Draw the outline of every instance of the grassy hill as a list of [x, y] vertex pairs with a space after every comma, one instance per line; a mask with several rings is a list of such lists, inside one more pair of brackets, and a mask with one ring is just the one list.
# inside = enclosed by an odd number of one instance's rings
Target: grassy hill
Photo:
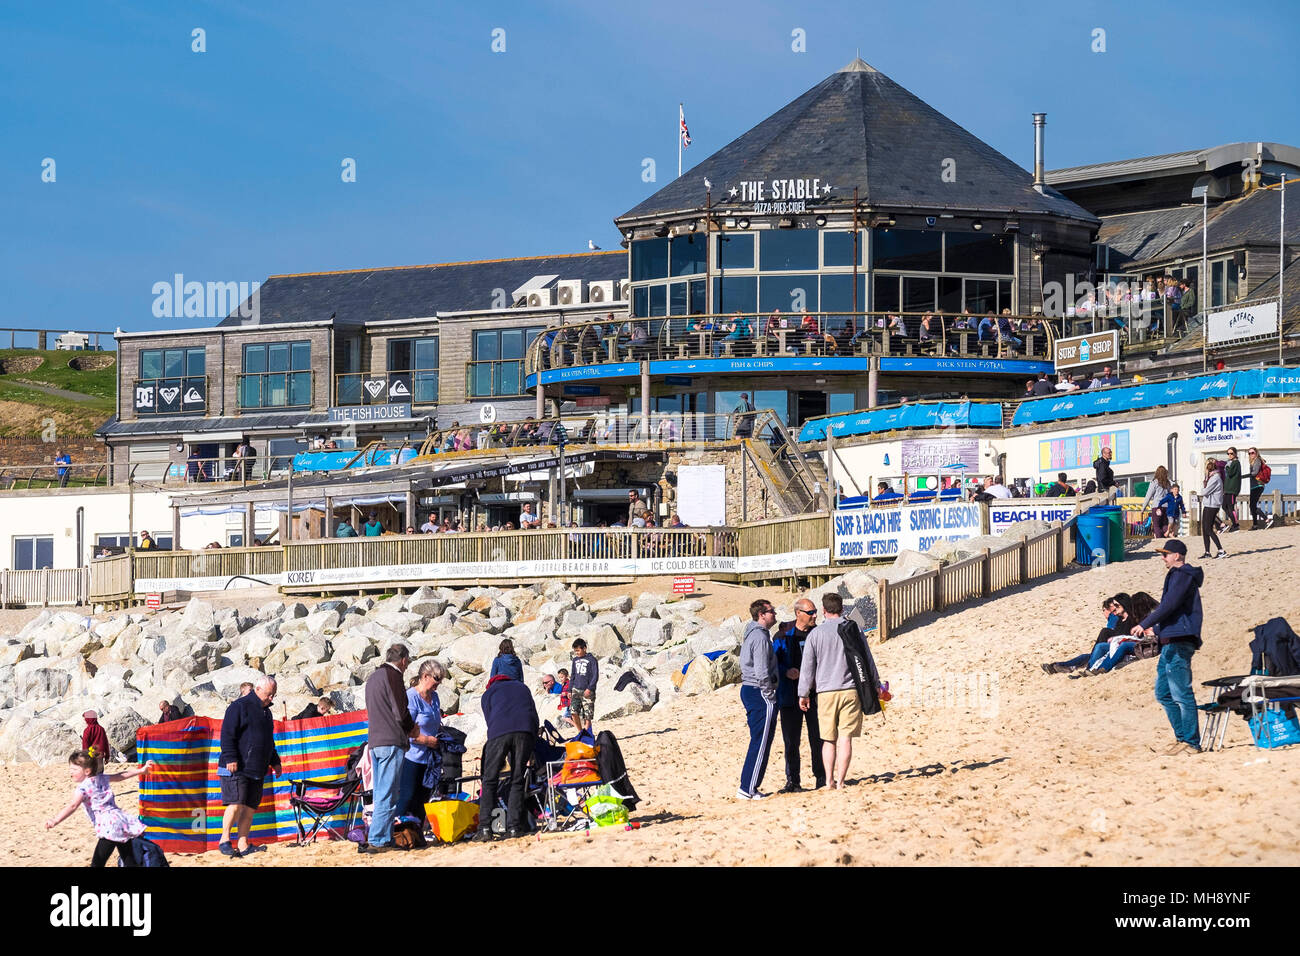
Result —
[[[115, 411], [116, 352], [78, 352], [26, 349], [0, 349], [0, 437], [24, 437], [39, 435], [46, 419], [53, 418], [61, 434], [71, 437], [88, 437]], [[69, 362], [84, 366], [76, 369]]]

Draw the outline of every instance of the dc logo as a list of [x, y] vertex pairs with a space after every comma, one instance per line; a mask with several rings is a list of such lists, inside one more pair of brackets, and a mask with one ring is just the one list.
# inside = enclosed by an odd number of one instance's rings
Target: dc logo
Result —
[[152, 408], [154, 405], [154, 389], [151, 385], [150, 387], [136, 388], [136, 398], [135, 403], [138, 408]]

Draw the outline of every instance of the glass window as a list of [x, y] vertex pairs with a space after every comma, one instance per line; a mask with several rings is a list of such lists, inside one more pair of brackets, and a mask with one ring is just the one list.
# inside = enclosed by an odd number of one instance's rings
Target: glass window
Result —
[[828, 414], [841, 414], [855, 410], [856, 402], [855, 392], [849, 392], [834, 392], [828, 394]]
[[501, 359], [506, 360], [516, 360], [522, 358], [524, 354], [524, 332], [522, 329], [501, 331]]
[[267, 372], [284, 372], [290, 370], [290, 348], [289, 343], [275, 343], [267, 346]]
[[665, 278], [669, 276], [669, 240], [665, 238], [653, 238], [634, 241], [631, 246], [632, 260], [632, 277], [633, 282]]
[[1211, 306], [1217, 306], [1222, 305], [1224, 301], [1223, 297], [1224, 287], [1224, 268], [1225, 264], [1222, 260], [1211, 262]]
[[877, 275], [874, 280], [872, 310], [878, 312], [891, 312], [898, 311], [900, 304], [900, 280], [898, 276], [883, 276]]
[[13, 570], [38, 570], [44, 568], [53, 568], [53, 537], [41, 536], [43, 537], [14, 537], [13, 542]]
[[499, 334], [495, 331], [476, 331], [474, 339], [474, 359], [478, 361], [496, 360], [500, 358]]
[[736, 390], [720, 390], [715, 393], [715, 414], [732, 414], [738, 406], [742, 392], [746, 393], [750, 396], [751, 402], [756, 410], [772, 409], [784, 424], [788, 424], [788, 396], [785, 390], [778, 389], [768, 390], [738, 389]]
[[186, 367], [185, 374], [188, 376], [202, 376], [206, 374], [206, 350], [203, 348], [192, 348], [186, 350]]
[[184, 349], [169, 349], [164, 351], [164, 375], [168, 377], [177, 377], [184, 375], [185, 353]]
[[963, 281], [960, 277], [942, 276], [938, 278], [939, 290], [938, 307], [941, 312], [956, 313], [961, 311], [963, 298]]
[[780, 309], [784, 312], [818, 311], [818, 277], [814, 275], [793, 275], [791, 276], [763, 276], [760, 281], [759, 311], [766, 313], [774, 309]]
[[690, 280], [689, 287], [689, 310], [691, 314], [704, 314], [708, 312], [705, 292], [706, 288], [705, 280], [701, 279]]
[[291, 344], [290, 364], [289, 369], [295, 371], [311, 370], [311, 347], [310, 342], [296, 342]]
[[908, 313], [932, 311], [936, 311], [936, 282], [934, 277], [924, 277], [904, 276], [903, 281], [903, 312]]
[[158, 378], [162, 376], [162, 350], [141, 350], [140, 355], [140, 378], [145, 379]]
[[993, 280], [966, 279], [965, 284], [965, 295], [964, 306], [973, 314], [997, 314], [999, 309], [997, 300], [998, 286], [998, 280]]
[[667, 289], [666, 285], [661, 284], [649, 287], [649, 316], [663, 316], [667, 314]]
[[285, 342], [244, 346], [243, 375], [240, 381], [240, 405], [244, 408], [260, 408], [310, 405], [312, 401], [310, 342]]
[[873, 239], [873, 268], [882, 270], [941, 271], [942, 233], [937, 231], [885, 228], [876, 230]]
[[719, 264], [720, 271], [754, 269], [754, 235], [750, 233], [723, 233], [718, 236]]
[[159, 349], [141, 350], [140, 355], [140, 379], [150, 379], [169, 377], [203, 376], [205, 372], [205, 351], [202, 347], [185, 349]]
[[678, 276], [699, 274], [706, 271], [707, 245], [704, 235], [689, 234], [685, 236], [678, 236], [671, 240], [671, 275]]
[[[823, 264], [827, 267], [853, 267], [853, 256], [854, 234], [852, 230], [846, 231], [828, 231], [822, 232], [823, 252]], [[858, 264], [862, 265], [865, 246], [865, 239], [859, 234], [858, 245]]]
[[805, 229], [779, 229], [762, 233], [760, 244], [760, 270], [765, 272], [780, 271], [815, 271], [818, 267], [818, 231]]
[[1226, 302], [1231, 303], [1236, 301], [1238, 297], [1238, 271], [1235, 260], [1230, 260], [1225, 263], [1226, 295]]
[[[823, 275], [820, 280], [820, 309], [827, 313], [848, 313], [853, 311], [853, 276], [849, 274]], [[861, 272], [858, 276], [858, 295], [857, 308], [860, 312], [866, 310], [866, 275]]]
[[999, 308], [1009, 308], [1014, 310], [1012, 292], [1012, 280], [998, 280], [999, 294]]
[[944, 272], [952, 272], [1008, 275], [1014, 273], [1014, 240], [1006, 234], [990, 235], [979, 233], [947, 232], [945, 242], [946, 247]]
[[262, 345], [246, 345], [244, 353], [244, 372], [251, 374], [266, 372], [266, 347]]
[[715, 311], [719, 313], [731, 313], [737, 311], [751, 313], [758, 311], [757, 300], [757, 279], [753, 277], [728, 277], [714, 280], [714, 289]]
[[686, 315], [688, 310], [688, 286], [684, 281], [670, 284], [669, 291], [669, 315]]
[[633, 317], [643, 318], [649, 316], [649, 292], [647, 287], [635, 287], [633, 290], [632, 313]]

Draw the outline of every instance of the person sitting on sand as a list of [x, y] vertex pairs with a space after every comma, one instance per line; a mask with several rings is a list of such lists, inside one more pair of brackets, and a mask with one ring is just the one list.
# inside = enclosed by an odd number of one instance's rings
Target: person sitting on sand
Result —
[[1095, 640], [1091, 652], [1079, 655], [1066, 661], [1041, 664], [1044, 672], [1048, 674], [1070, 673], [1079, 668], [1085, 668], [1085, 673], [1089, 673], [1093, 667], [1105, 658], [1109, 652], [1111, 639], [1118, 635], [1127, 634], [1136, 620], [1133, 616], [1132, 597], [1126, 593], [1119, 593], [1102, 601], [1102, 608], [1108, 615], [1106, 626], [1101, 629]]

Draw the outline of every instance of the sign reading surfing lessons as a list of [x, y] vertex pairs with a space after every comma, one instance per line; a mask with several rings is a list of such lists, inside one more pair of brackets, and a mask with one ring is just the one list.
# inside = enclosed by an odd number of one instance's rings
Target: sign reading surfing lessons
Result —
[[1200, 414], [1192, 419], [1192, 442], [1194, 447], [1205, 447], [1236, 444], [1251, 444], [1257, 440], [1255, 417], [1253, 413]]
[[1055, 340], [1054, 346], [1054, 364], [1057, 370], [1083, 366], [1114, 362], [1118, 359], [1119, 349], [1119, 334], [1117, 330], [1109, 331]]
[[1266, 335], [1276, 335], [1278, 331], [1278, 302], [1269, 302], [1241, 308], [1223, 310], [1208, 315], [1205, 322], [1207, 344], [1212, 345], [1247, 338]]
[[889, 509], [865, 509], [837, 510], [834, 514], [834, 556], [837, 561], [890, 557], [904, 550], [926, 551], [939, 540], [961, 540], [979, 535], [981, 530], [979, 506], [974, 504], [937, 504]]

